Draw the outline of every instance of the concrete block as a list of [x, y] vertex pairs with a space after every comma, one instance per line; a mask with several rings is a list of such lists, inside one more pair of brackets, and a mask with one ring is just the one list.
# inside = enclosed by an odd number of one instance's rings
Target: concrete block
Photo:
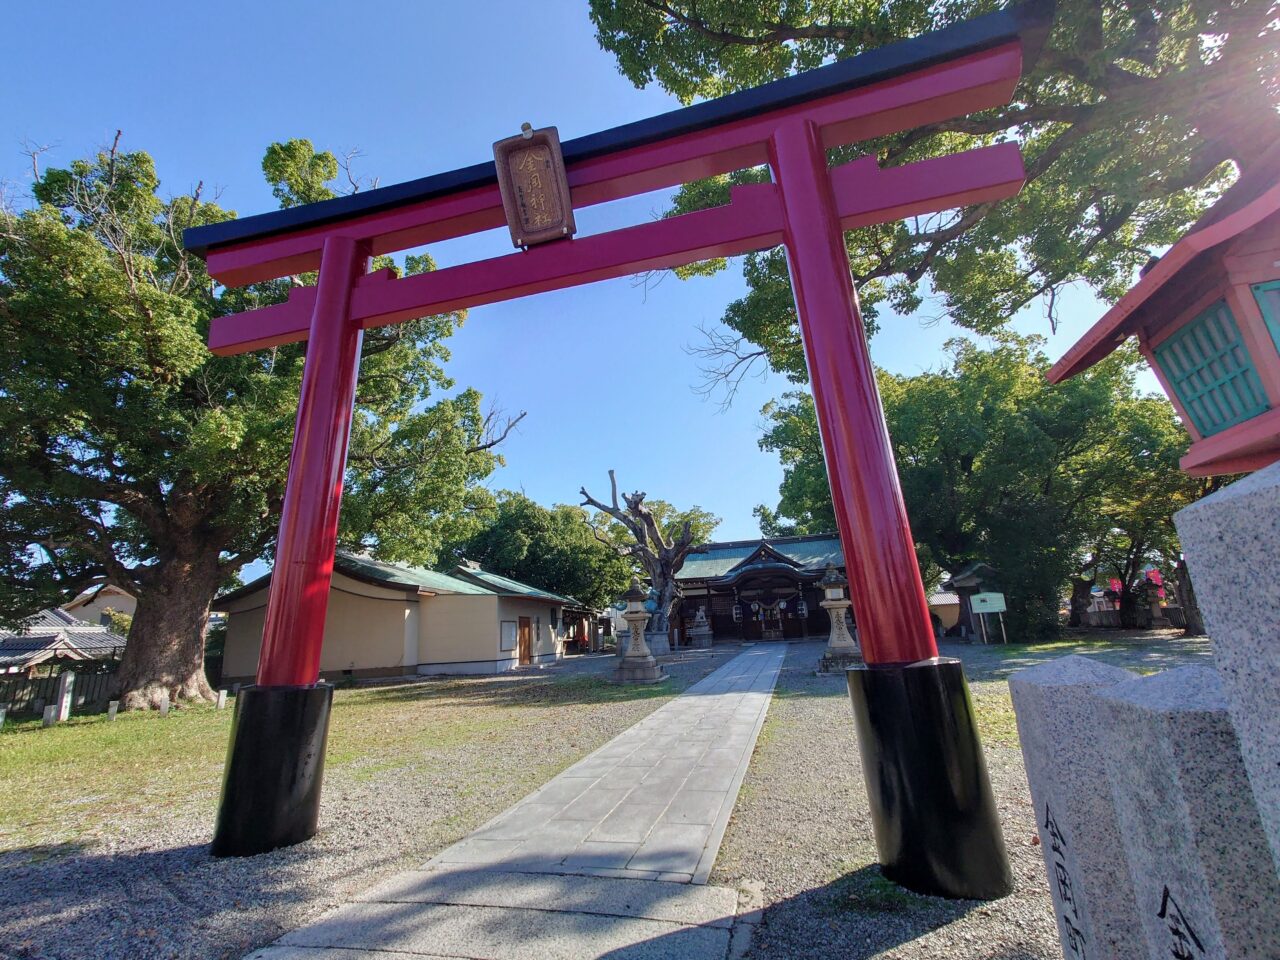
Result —
[[1280, 887], [1216, 670], [1206, 667], [1185, 667], [1115, 685], [1096, 694], [1098, 725], [1132, 884], [1150, 957], [1272, 959], [1280, 956]]
[[1174, 517], [1206, 627], [1213, 644], [1214, 657], [1276, 867], [1280, 871], [1280, 466], [1279, 462], [1257, 472], [1176, 513]]
[[1010, 677], [1010, 688], [1064, 957], [1140, 957], [1145, 951], [1134, 894], [1123, 857], [1123, 848], [1104, 757], [1096, 733], [1094, 692], [1135, 678], [1134, 673], [1079, 656], [1069, 656], [1020, 671]]
[[113, 700], [108, 702], [107, 717], [107, 721], [113, 721], [116, 719], [119, 707], [120, 701], [116, 700]]
[[168, 715], [170, 710], [170, 701], [168, 696], [165, 695], [161, 697], [159, 704], [159, 712], [160, 716], [164, 717]]
[[7, 707], [0, 706], [0, 728], [2, 728], [6, 718], [7, 712]]
[[46, 728], [51, 727], [57, 722], [57, 708], [55, 704], [44, 707], [42, 717], [42, 726]]
[[220, 710], [225, 709], [227, 701], [227, 690], [221, 688], [217, 693], [216, 707]]
[[678, 824], [659, 822], [651, 831], [627, 866], [631, 869], [664, 872], [677, 872], [694, 873], [710, 838], [710, 825]]

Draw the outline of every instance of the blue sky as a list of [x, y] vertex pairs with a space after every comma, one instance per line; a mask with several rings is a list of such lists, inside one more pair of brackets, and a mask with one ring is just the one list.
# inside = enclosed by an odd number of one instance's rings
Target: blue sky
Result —
[[[155, 157], [165, 192], [184, 192], [198, 181], [243, 216], [275, 207], [259, 166], [271, 141], [303, 136], [336, 153], [359, 148], [356, 171], [388, 184], [486, 160], [493, 140], [516, 133], [522, 121], [558, 126], [563, 140], [678, 107], [660, 88], [637, 90], [618, 74], [613, 58], [596, 46], [585, 3], [578, 0], [488, 0], [482, 3], [403, 2], [364, 6], [329, 2], [180, 4], [152, 0], [115, 6], [44, 0], [6, 8], [0, 76], [0, 179], [23, 189], [31, 179], [23, 142], [52, 146], [41, 162], [58, 166], [109, 143], [119, 127], [124, 149], [145, 149]], [[582, 483], [598, 496], [607, 490], [607, 469], [616, 467], [622, 485], [683, 505], [699, 504], [723, 517], [722, 538], [756, 536], [753, 505], [776, 502], [781, 470], [773, 456], [759, 452], [760, 406], [789, 386], [777, 375], [747, 382], [728, 413], [694, 393], [698, 361], [684, 349], [746, 289], [736, 266], [714, 277], [683, 282], [669, 276], [646, 288], [627, 278], [471, 310], [466, 326], [451, 340], [450, 376], [508, 410], [529, 414], [503, 449], [509, 465], [491, 478], [492, 487], [519, 489], [543, 503], [575, 502]], [[942, 363], [942, 343], [961, 332], [949, 323], [887, 316], [871, 346], [875, 362], [897, 373], [917, 373]], [[664, 209], [666, 192], [578, 211], [580, 232], [595, 232], [647, 220]], [[1055, 358], [1105, 310], [1082, 289], [1065, 296], [1062, 325], [1048, 348]], [[510, 251], [505, 229], [432, 247], [442, 265]], [[1032, 306], [1015, 323], [1024, 332], [1049, 333], [1041, 308]]]

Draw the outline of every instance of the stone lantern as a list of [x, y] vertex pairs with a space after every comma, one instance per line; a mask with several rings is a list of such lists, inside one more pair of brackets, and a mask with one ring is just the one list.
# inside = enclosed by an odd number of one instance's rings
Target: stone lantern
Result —
[[825, 597], [819, 604], [829, 612], [831, 626], [828, 642], [819, 666], [819, 672], [841, 671], [846, 668], [863, 662], [859, 645], [847, 626], [846, 613], [851, 604], [847, 596], [848, 581], [829, 563], [819, 584]]
[[649, 615], [644, 606], [647, 595], [641, 587], [637, 578], [633, 577], [630, 588], [623, 596], [626, 606], [622, 616], [628, 626], [628, 636], [624, 653], [613, 673], [613, 681], [619, 683], [655, 683], [666, 679], [666, 675], [658, 665], [645, 640], [645, 626], [649, 619]]
[[1179, 465], [1192, 476], [1211, 476], [1256, 470], [1280, 459], [1280, 146], [1273, 146], [1175, 245], [1144, 268], [1137, 283], [1053, 366], [1047, 377], [1056, 384], [1098, 363], [1132, 335], [1156, 374], [1193, 442]]

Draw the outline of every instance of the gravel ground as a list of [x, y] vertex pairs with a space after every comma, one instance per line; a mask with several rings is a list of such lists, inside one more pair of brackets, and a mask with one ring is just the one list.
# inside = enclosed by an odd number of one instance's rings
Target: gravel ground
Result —
[[[666, 696], [595, 703], [579, 684], [557, 684], [557, 678], [604, 673], [614, 665], [611, 657], [572, 659], [552, 669], [498, 678], [422, 682], [386, 689], [390, 698], [456, 699], [461, 709], [506, 711], [509, 737], [448, 739], [401, 767], [347, 766], [326, 776], [319, 835], [307, 843], [253, 858], [215, 860], [206, 852], [212, 826], [208, 811], [120, 822], [112, 831], [75, 847], [29, 847], [0, 855], [0, 957], [51, 960], [133, 960], [237, 957], [312, 919], [391, 874], [428, 859], [665, 702]], [[741, 651], [734, 645], [666, 662], [672, 694], [699, 679]]]
[[796, 957], [846, 959], [872, 957], [919, 960], [1058, 960], [1061, 954], [1007, 688], [1006, 676], [1014, 669], [1067, 653], [1085, 652], [1129, 668], [1147, 671], [1203, 660], [1208, 654], [1208, 640], [1169, 640], [1148, 636], [1103, 648], [950, 646], [942, 653], [964, 659], [984, 737], [984, 747], [1016, 883], [1015, 893], [997, 902], [985, 903], [916, 896], [885, 881], [879, 872], [847, 692], [841, 679], [814, 676], [822, 644], [792, 644], [780, 675], [774, 699], [710, 882], [738, 888], [764, 906], [764, 923], [756, 932], [747, 960], [789, 960]]

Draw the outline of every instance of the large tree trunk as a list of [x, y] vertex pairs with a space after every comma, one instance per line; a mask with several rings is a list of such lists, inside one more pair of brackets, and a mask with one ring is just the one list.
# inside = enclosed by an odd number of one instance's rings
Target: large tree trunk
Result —
[[652, 617], [648, 630], [655, 633], [670, 633], [670, 627], [674, 620], [675, 607], [679, 601], [678, 585], [672, 572], [663, 570], [657, 575], [661, 578], [661, 582], [655, 582], [654, 587], [658, 593], [657, 607]]
[[126, 710], [157, 708], [166, 694], [171, 703], [184, 700], [205, 701], [215, 699], [204, 672], [204, 639], [211, 603], [221, 579], [216, 554], [211, 557], [175, 558], [150, 573], [139, 594], [125, 652], [113, 684], [114, 695]]
[[[1145, 590], [1142, 586], [1132, 587], [1126, 584], [1121, 591], [1119, 605], [1119, 617], [1121, 629], [1137, 629], [1144, 628], [1150, 624], [1144, 622], [1143, 612], [1145, 596]], [[1149, 622], [1149, 607], [1147, 607], [1147, 618]]]
[[1082, 625], [1084, 615], [1087, 611], [1092, 599], [1091, 591], [1096, 582], [1096, 578], [1073, 577], [1071, 581], [1072, 587], [1072, 592], [1070, 600], [1068, 627], [1078, 627]]
[[1185, 623], [1184, 628], [1187, 635], [1192, 636], [1204, 635], [1206, 631], [1187, 564], [1184, 559], [1179, 559], [1176, 569], [1175, 592], [1182, 610]]
[[645, 569], [653, 589], [658, 593], [657, 605], [646, 629], [651, 633], [666, 633], [674, 648], [675, 639], [672, 630], [674, 609], [680, 598], [676, 576], [690, 553], [701, 549], [693, 544], [692, 524], [686, 519], [677, 537], [669, 538], [664, 535], [648, 506], [644, 502], [646, 494], [640, 491], [623, 495], [620, 505], [615, 470], [609, 471], [611, 486], [611, 501], [607, 503], [596, 500], [582, 487], [580, 492], [584, 499], [582, 506], [590, 506], [612, 517], [627, 529], [636, 542], [623, 548], [611, 543], [588, 521], [597, 539], [618, 550], [624, 556], [636, 558]]

